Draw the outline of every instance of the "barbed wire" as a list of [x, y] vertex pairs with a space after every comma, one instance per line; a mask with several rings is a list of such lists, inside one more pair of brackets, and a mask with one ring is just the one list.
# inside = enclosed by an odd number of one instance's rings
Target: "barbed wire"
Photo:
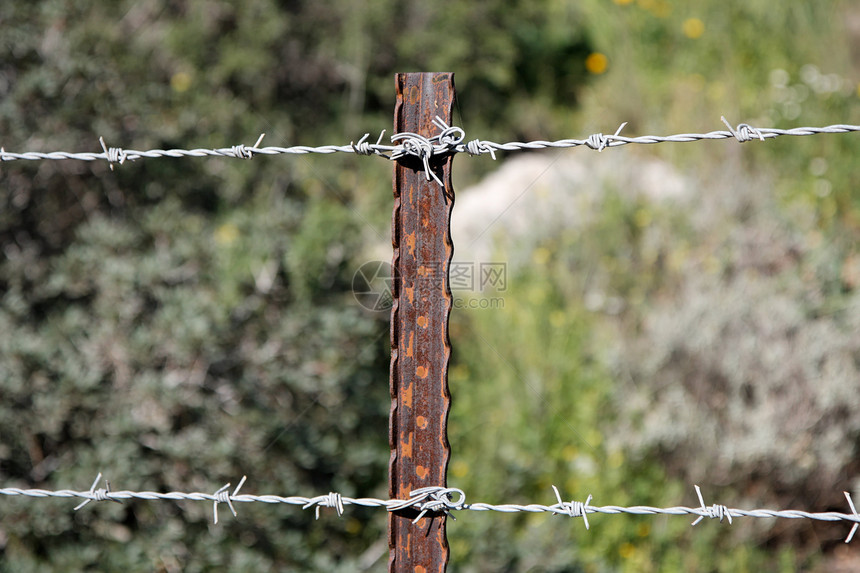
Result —
[[407, 499], [352, 498], [335, 492], [315, 497], [239, 494], [246, 480], [244, 475], [231, 494], [229, 482], [213, 493], [192, 492], [112, 491], [106, 479], [104, 488], [97, 487], [103, 476], [100, 472], [88, 491], [0, 488], [0, 495], [39, 498], [81, 498], [85, 500], [75, 507], [75, 512], [93, 501], [111, 501], [120, 503], [127, 499], [189, 501], [212, 501], [214, 523], [218, 524], [218, 505], [225, 502], [233, 515], [238, 516], [233, 503], [258, 503], [297, 505], [305, 509], [314, 508], [317, 520], [321, 508], [333, 508], [339, 516], [343, 515], [345, 506], [351, 505], [383, 508], [390, 512], [396, 512], [411, 508], [419, 513], [413, 523], [430, 513], [431, 517], [444, 515], [454, 518], [452, 512], [467, 511], [490, 511], [504, 513], [545, 513], [583, 518], [586, 529], [590, 528], [588, 514], [619, 515], [681, 515], [697, 516], [691, 525], [695, 526], [705, 518], [732, 521], [734, 517], [804, 519], [832, 522], [844, 521], [854, 524], [844, 542], [850, 543], [860, 526], [860, 517], [849, 493], [844, 491], [851, 513], [829, 512], [809, 512], [800, 510], [740, 509], [718, 504], [706, 505], [699, 485], [694, 486], [700, 505], [696, 507], [677, 506], [673, 507], [591, 505], [592, 495], [588, 496], [585, 502], [563, 500], [557, 487], [552, 486], [557, 502], [551, 505], [535, 504], [508, 504], [466, 503], [466, 494], [460, 488], [428, 487], [413, 490]]
[[62, 151], [44, 152], [9, 152], [0, 146], [0, 161], [73, 160], [91, 161], [106, 160], [112, 166], [144, 158], [219, 157], [250, 159], [257, 155], [353, 153], [360, 155], [378, 155], [394, 161], [405, 156], [414, 156], [423, 161], [428, 181], [431, 177], [442, 183], [429, 168], [429, 159], [434, 156], [464, 152], [474, 156], [489, 154], [494, 160], [498, 151], [512, 151], [571, 148], [583, 146], [599, 151], [609, 148], [632, 144], [682, 143], [733, 138], [742, 143], [756, 139], [761, 141], [782, 136], [803, 136], [855, 132], [860, 131], [859, 125], [838, 124], [821, 127], [799, 127], [787, 129], [759, 128], [743, 123], [734, 128], [724, 117], [720, 118], [728, 129], [701, 133], [685, 133], [663, 136], [648, 135], [633, 137], [621, 136], [620, 132], [628, 124], [624, 123], [611, 135], [596, 133], [584, 139], [564, 139], [553, 141], [538, 140], [527, 142], [513, 142], [501, 143], [477, 139], [466, 141], [464, 129], [448, 125], [438, 116], [433, 122], [442, 132], [430, 138], [414, 133], [405, 132], [392, 135], [390, 145], [382, 144], [384, 130], [375, 143], [368, 142], [369, 132], [358, 141], [345, 145], [275, 147], [259, 147], [265, 135], [261, 134], [253, 146], [238, 145], [220, 148], [138, 150], [108, 147], [103, 138], [99, 139], [103, 152], [66, 152]]

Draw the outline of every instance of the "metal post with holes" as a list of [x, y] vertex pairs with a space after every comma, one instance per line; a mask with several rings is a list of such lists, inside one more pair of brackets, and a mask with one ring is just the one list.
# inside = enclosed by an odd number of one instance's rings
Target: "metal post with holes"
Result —
[[[450, 217], [454, 199], [451, 177], [452, 154], [430, 157], [429, 167], [443, 185], [427, 175], [422, 158], [406, 155], [395, 163], [393, 184], [394, 202], [392, 225], [393, 261], [393, 306], [391, 312], [391, 362], [390, 377], [391, 405], [389, 435], [391, 448], [389, 494], [392, 499], [408, 499], [410, 491], [427, 486], [445, 486], [450, 449], [447, 436], [447, 422], [450, 400], [447, 382], [448, 363], [451, 349], [448, 334], [448, 320], [452, 303], [448, 274], [453, 248], [450, 232]], [[389, 572], [427, 573], [446, 571], [448, 558], [445, 514], [430, 512], [413, 524], [419, 512], [410, 509], [389, 513]], [[439, 134], [439, 127], [431, 123], [438, 116], [450, 125], [455, 94], [452, 73], [409, 73], [396, 75], [397, 96], [394, 121], [394, 133], [410, 132], [429, 138]]]

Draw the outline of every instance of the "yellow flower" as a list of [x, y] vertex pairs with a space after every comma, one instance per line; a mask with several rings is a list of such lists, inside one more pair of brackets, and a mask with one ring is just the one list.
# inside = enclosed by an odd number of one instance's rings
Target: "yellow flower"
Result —
[[688, 19], [683, 22], [682, 27], [683, 32], [689, 39], [696, 39], [702, 36], [705, 30], [704, 23], [698, 18], [693, 17]]
[[532, 259], [535, 264], [540, 265], [545, 265], [550, 259], [552, 255], [548, 248], [542, 247], [538, 247], [533, 251], [532, 255]]
[[585, 59], [585, 64], [587, 71], [593, 74], [602, 74], [607, 70], [608, 64], [608, 59], [604, 54], [597, 52], [593, 52]]
[[180, 93], [187, 91], [190, 88], [192, 81], [190, 74], [183, 72], [177, 72], [172, 76], [170, 81], [172, 89]]
[[221, 225], [215, 230], [214, 237], [217, 244], [221, 246], [227, 246], [233, 243], [239, 236], [239, 229], [234, 223], [226, 223]]
[[566, 315], [564, 311], [560, 310], [555, 310], [550, 315], [550, 322], [553, 327], [557, 328], [561, 328], [565, 324], [566, 320]]
[[634, 221], [637, 227], [642, 228], [646, 227], [650, 224], [652, 219], [651, 214], [646, 208], [640, 208], [635, 212], [634, 217]]
[[672, 12], [672, 8], [670, 4], [664, 0], [658, 0], [651, 9], [651, 11], [656, 17], [661, 18], [665, 18], [669, 16]]
[[469, 465], [461, 460], [458, 460], [452, 463], [451, 472], [454, 477], [461, 478], [465, 476], [469, 473]]
[[631, 558], [634, 554], [636, 550], [635, 546], [628, 542], [626, 542], [621, 545], [619, 549], [619, 553], [623, 558], [627, 559]]
[[564, 447], [562, 451], [562, 455], [565, 460], [569, 461], [573, 460], [576, 455], [577, 455], [578, 451], [576, 447], [571, 445], [569, 445]]

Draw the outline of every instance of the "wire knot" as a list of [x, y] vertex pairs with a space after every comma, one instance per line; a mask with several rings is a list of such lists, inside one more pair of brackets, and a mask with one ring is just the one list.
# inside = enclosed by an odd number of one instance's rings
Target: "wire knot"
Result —
[[109, 481], [105, 478], [105, 488], [95, 489], [102, 477], [102, 473], [99, 472], [90, 489], [88, 492], [88, 497], [84, 501], [74, 508], [74, 512], [85, 506], [92, 501], [113, 501], [121, 504], [121, 501], [110, 497], [110, 486]]
[[566, 514], [572, 517], [582, 517], [585, 523], [586, 529], [589, 529], [589, 524], [587, 516], [589, 505], [593, 496], [589, 495], [584, 503], [576, 501], [564, 502], [561, 497], [559, 491], [556, 486], [552, 485], [555, 494], [558, 501], [558, 507], [557, 512]]
[[465, 151], [474, 156], [489, 153], [494, 161], [496, 160], [495, 151], [493, 147], [486, 142], [479, 139], [476, 139], [465, 143]]
[[[417, 523], [428, 511], [441, 512], [447, 517], [450, 511], [462, 509], [465, 499], [465, 493], [461, 490], [454, 488], [426, 487], [428, 488], [421, 488], [410, 493], [410, 496], [416, 494], [421, 494], [425, 492], [429, 495], [430, 500], [416, 505], [421, 510], [419, 514], [412, 522]], [[452, 493], [460, 494], [457, 500], [453, 500], [451, 496]], [[452, 519], [457, 520], [451, 515]]]
[[627, 122], [623, 122], [612, 136], [607, 136], [602, 133], [594, 133], [585, 140], [584, 144], [590, 148], [595, 149], [599, 152], [610, 145], [614, 138], [618, 136], [622, 130], [627, 124]]
[[449, 126], [441, 117], [437, 116], [431, 123], [441, 130], [440, 134], [430, 138], [411, 132], [401, 132], [391, 136], [391, 142], [402, 141], [398, 148], [394, 150], [389, 159], [395, 160], [407, 155], [411, 155], [420, 158], [424, 165], [426, 177], [428, 181], [432, 178], [440, 185], [444, 187], [442, 180], [431, 170], [429, 160], [434, 155], [440, 155], [451, 152], [457, 152], [457, 147], [465, 139], [465, 133], [461, 128]]
[[463, 129], [455, 126], [449, 126], [441, 117], [436, 116], [432, 123], [441, 130], [440, 134], [430, 139], [435, 139], [439, 145], [445, 146], [447, 151], [456, 151], [456, 147], [465, 139], [465, 133]]
[[218, 524], [218, 507], [219, 503], [226, 503], [234, 517], [237, 517], [237, 513], [232, 503], [232, 499], [236, 496], [246, 480], [246, 476], [243, 477], [231, 495], [228, 490], [231, 484], [227, 483], [216, 491], [213, 495], [214, 496], [213, 505], [214, 524]]
[[738, 125], [737, 128], [733, 128], [723, 115], [721, 119], [728, 128], [732, 135], [736, 138], [738, 142], [743, 143], [756, 138], [762, 141], [765, 141], [763, 134], [756, 128], [744, 123]]
[[851, 497], [848, 492], [843, 492], [849, 504], [852, 514], [858, 519], [853, 526], [850, 532], [845, 541], [846, 544], [850, 542], [860, 526], [860, 515], [857, 511], [854, 505]]
[[246, 148], [244, 144], [240, 144], [232, 147], [231, 150], [233, 156], [237, 158], [248, 159], [252, 159], [255, 152], [258, 148], [260, 144], [265, 136], [265, 133], [263, 133], [252, 147]]
[[[420, 510], [419, 514], [411, 523], [416, 523], [429, 512], [441, 512], [447, 517], [450, 511], [464, 509], [466, 496], [464, 492], [457, 488], [447, 488], [439, 486], [429, 486], [411, 491], [409, 500], [400, 501], [388, 507], [388, 511], [396, 511], [410, 507], [415, 507]], [[452, 494], [458, 494], [458, 499], [452, 499]], [[452, 519], [456, 520], [453, 515], [449, 515]]]
[[601, 133], [597, 133], [589, 136], [585, 141], [585, 145], [592, 149], [597, 149], [595, 150], [601, 151], [607, 146], [608, 142], [608, 138]]
[[706, 517], [712, 518], [718, 518], [721, 523], [724, 517], [728, 519], [730, 525], [732, 522], [732, 516], [727, 506], [715, 504], [710, 507], [706, 506], [700, 489], [698, 485], [694, 485], [702, 508], [706, 515], [701, 515], [691, 524], [695, 526]]
[[391, 136], [391, 142], [402, 141], [398, 149], [393, 152], [390, 158], [395, 160], [407, 155], [411, 155], [420, 158], [424, 165], [426, 178], [429, 182], [432, 176], [440, 186], [444, 186], [443, 182], [439, 178], [431, 169], [429, 161], [435, 152], [433, 144], [430, 139], [415, 133], [409, 132], [403, 132]]
[[343, 501], [341, 494], [334, 492], [330, 492], [328, 495], [315, 497], [309, 500], [301, 509], [306, 509], [312, 506], [315, 506], [315, 517], [318, 521], [321, 507], [328, 507], [335, 508], [338, 516], [342, 516], [344, 511]]
[[366, 141], [371, 134], [367, 133], [356, 143], [351, 142], [350, 144], [354, 152], [359, 155], [364, 155], [368, 156], [373, 154], [386, 156], [377, 148], [380, 145], [385, 133], [383, 129], [375, 145]]
[[110, 169], [113, 170], [114, 168], [113, 164], [116, 163], [123, 164], [127, 158], [126, 152], [121, 148], [107, 147], [102, 136], [99, 140], [104, 152], [106, 158], [109, 163]]

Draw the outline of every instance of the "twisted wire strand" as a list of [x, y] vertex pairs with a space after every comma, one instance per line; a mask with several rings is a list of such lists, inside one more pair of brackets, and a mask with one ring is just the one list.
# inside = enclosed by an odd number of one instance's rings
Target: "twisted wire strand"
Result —
[[[353, 153], [359, 155], [377, 155], [393, 160], [409, 155], [416, 156], [424, 162], [426, 170], [430, 157], [452, 153], [467, 153], [474, 156], [488, 154], [495, 160], [498, 151], [513, 151], [572, 148], [583, 146], [599, 151], [609, 148], [632, 144], [683, 143], [710, 140], [735, 139], [741, 143], [757, 139], [761, 141], [782, 136], [804, 136], [855, 132], [860, 131], [859, 125], [838, 124], [821, 127], [799, 127], [787, 129], [757, 128], [741, 123], [735, 129], [723, 116], [722, 120], [729, 129], [700, 133], [685, 133], [663, 136], [649, 135], [630, 137], [619, 135], [626, 122], [613, 135], [593, 134], [584, 139], [538, 140], [527, 142], [512, 142], [500, 143], [477, 139], [465, 142], [465, 133], [461, 128], [448, 125], [438, 117], [435, 122], [441, 133], [429, 138], [413, 133], [392, 134], [390, 145], [382, 144], [383, 131], [376, 143], [368, 143], [369, 134], [365, 134], [359, 141], [344, 145], [302, 146], [282, 147], [274, 146], [260, 147], [264, 133], [253, 146], [238, 145], [216, 148], [135, 150], [108, 147], [100, 137], [102, 152], [67, 152], [63, 151], [45, 152], [9, 152], [0, 146], [0, 161], [75, 160], [89, 161], [106, 160], [111, 165], [148, 158], [218, 157], [250, 159], [257, 155]], [[436, 175], [427, 169], [428, 180]]]
[[705, 140], [735, 139], [742, 143], [754, 139], [764, 140], [782, 136], [801, 136], [855, 132], [860, 131], [860, 125], [839, 124], [822, 127], [800, 127], [787, 129], [765, 128], [754, 128], [746, 124], [739, 124], [738, 129], [722, 130], [705, 133], [686, 133], [664, 136], [649, 135], [634, 137], [621, 136], [617, 133], [612, 135], [595, 134], [585, 139], [565, 139], [554, 141], [542, 141], [497, 143], [488, 141], [479, 141], [481, 148], [470, 151], [463, 145], [457, 145], [456, 152], [467, 151], [474, 155], [496, 151], [515, 151], [554, 148], [570, 148], [585, 146], [599, 151], [603, 149], [631, 144], [654, 144], [668, 142], [676, 143], [695, 142]]
[[109, 501], [120, 502], [127, 499], [186, 501], [204, 501], [213, 503], [214, 521], [218, 523], [218, 505], [225, 502], [233, 515], [237, 515], [234, 503], [256, 503], [297, 505], [305, 509], [314, 508], [318, 519], [320, 508], [333, 508], [339, 516], [343, 515], [345, 506], [353, 505], [362, 507], [383, 508], [390, 512], [413, 508], [419, 512], [416, 522], [427, 514], [453, 516], [452, 511], [490, 511], [502, 513], [545, 513], [583, 518], [587, 529], [590, 525], [587, 516], [591, 514], [618, 515], [658, 515], [695, 516], [694, 526], [705, 518], [731, 521], [739, 517], [762, 518], [803, 519], [833, 522], [845, 521], [854, 524], [845, 542], [851, 541], [860, 525], [860, 517], [848, 492], [843, 492], [852, 513], [830, 512], [809, 512], [801, 510], [746, 509], [732, 508], [717, 504], [706, 506], [699, 486], [694, 486], [701, 505], [697, 507], [675, 506], [671, 507], [592, 505], [590, 494], [585, 502], [563, 501], [557, 488], [552, 486], [558, 503], [550, 505], [536, 504], [512, 504], [466, 503], [466, 494], [458, 488], [428, 487], [411, 491], [409, 499], [352, 498], [334, 492], [314, 497], [242, 494], [238, 493], [246, 480], [244, 476], [233, 492], [229, 492], [229, 483], [212, 493], [192, 492], [112, 491], [106, 480], [106, 488], [95, 488], [102, 476], [100, 473], [88, 491], [0, 488], [0, 495], [39, 498], [81, 498], [85, 500], [74, 509], [80, 509], [91, 501]]

